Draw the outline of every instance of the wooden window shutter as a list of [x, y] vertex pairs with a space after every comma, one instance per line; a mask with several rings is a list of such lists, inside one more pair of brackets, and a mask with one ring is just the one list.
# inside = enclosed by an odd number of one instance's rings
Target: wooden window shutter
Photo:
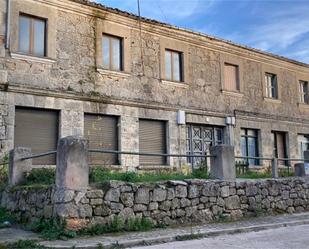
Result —
[[[142, 153], [157, 153], [162, 154], [166, 153], [166, 122], [162, 121], [149, 120], [145, 120], [141, 119], [139, 122], [139, 151]], [[140, 156], [140, 165], [166, 165], [166, 157], [153, 156]]]
[[237, 65], [233, 65], [225, 63], [224, 68], [224, 82], [225, 90], [230, 91], [238, 91], [240, 90], [239, 81], [239, 69]]
[[[85, 114], [84, 119], [84, 136], [89, 142], [89, 149], [97, 149], [118, 150], [118, 117], [114, 116], [99, 115], [91, 114]], [[89, 153], [89, 164], [94, 165], [107, 166], [114, 165], [118, 165], [118, 155], [109, 153]]]
[[[21, 108], [17, 107], [15, 111], [15, 124], [14, 141], [15, 147], [27, 147], [31, 148], [33, 154], [42, 153], [50, 151], [53, 151], [57, 149], [58, 135], [58, 127], [59, 129], [58, 121], [59, 111], [37, 109], [25, 108]], [[52, 155], [33, 159], [33, 165], [56, 165], [56, 155]]]

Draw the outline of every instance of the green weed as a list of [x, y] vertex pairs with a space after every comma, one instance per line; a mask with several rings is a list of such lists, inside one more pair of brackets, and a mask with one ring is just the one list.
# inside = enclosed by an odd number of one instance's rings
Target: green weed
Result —
[[0, 249], [47, 249], [47, 247], [42, 246], [38, 245], [35, 241], [31, 240], [19, 240], [19, 241], [14, 243], [10, 243], [6, 245], [4, 245], [0, 244]]

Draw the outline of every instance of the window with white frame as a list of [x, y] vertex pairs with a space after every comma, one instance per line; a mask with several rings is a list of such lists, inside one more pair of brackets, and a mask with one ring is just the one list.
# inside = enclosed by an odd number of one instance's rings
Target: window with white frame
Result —
[[299, 82], [300, 88], [300, 103], [307, 104], [309, 104], [309, 96], [308, 81], [304, 81], [300, 80]]
[[182, 53], [180, 52], [170, 50], [166, 49], [165, 52], [165, 79], [167, 80], [180, 82], [183, 81], [183, 77], [182, 58]]
[[277, 75], [275, 74], [269, 73], [265, 73], [265, 77], [266, 93], [266, 97], [276, 99], [278, 99], [278, 88]]
[[121, 71], [123, 70], [122, 42], [122, 38], [110, 35], [104, 34], [103, 33], [102, 42], [102, 46], [103, 64], [103, 68], [108, 70]]

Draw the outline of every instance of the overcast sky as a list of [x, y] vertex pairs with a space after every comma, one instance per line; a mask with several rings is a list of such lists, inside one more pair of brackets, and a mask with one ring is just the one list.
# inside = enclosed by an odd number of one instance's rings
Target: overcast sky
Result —
[[[266, 51], [281, 55], [304, 62], [309, 63], [309, 0], [140, 0], [141, 4], [141, 12], [142, 16], [158, 20], [182, 27], [212, 35]], [[134, 13], [137, 13], [137, 0], [94, 0], [97, 2]]]

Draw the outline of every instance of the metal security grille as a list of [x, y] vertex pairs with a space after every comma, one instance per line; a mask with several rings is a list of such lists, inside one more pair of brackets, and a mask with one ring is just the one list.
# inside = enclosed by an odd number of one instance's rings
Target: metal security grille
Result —
[[[223, 129], [219, 127], [204, 126], [198, 125], [187, 125], [186, 130], [186, 134], [187, 138], [186, 142], [187, 148], [187, 155], [208, 155], [210, 154], [209, 150], [211, 146], [217, 145], [223, 143]], [[209, 162], [203, 158], [199, 157], [194, 158], [188, 158], [188, 162], [196, 166], [200, 165], [204, 163], [209, 164]]]
[[[89, 149], [97, 149], [118, 150], [118, 117], [112, 116], [99, 115], [89, 114], [85, 114], [84, 119], [84, 134], [85, 138], [89, 141]], [[103, 166], [116, 165], [119, 163], [117, 154], [103, 154], [93, 153], [89, 155], [89, 163], [92, 165], [98, 165]]]
[[[146, 120], [139, 120], [139, 149], [140, 153], [159, 153], [163, 154], [167, 152], [166, 149], [166, 122], [162, 121]], [[166, 165], [166, 157], [140, 156], [140, 165]]]
[[[33, 154], [41, 153], [49, 151], [53, 151], [57, 149], [58, 133], [58, 127], [59, 129], [58, 118], [59, 114], [58, 111], [24, 108], [17, 107], [15, 111], [15, 120], [14, 143], [15, 147], [27, 147], [31, 148]], [[51, 155], [45, 157], [33, 159], [33, 165], [56, 165], [56, 155]]]

